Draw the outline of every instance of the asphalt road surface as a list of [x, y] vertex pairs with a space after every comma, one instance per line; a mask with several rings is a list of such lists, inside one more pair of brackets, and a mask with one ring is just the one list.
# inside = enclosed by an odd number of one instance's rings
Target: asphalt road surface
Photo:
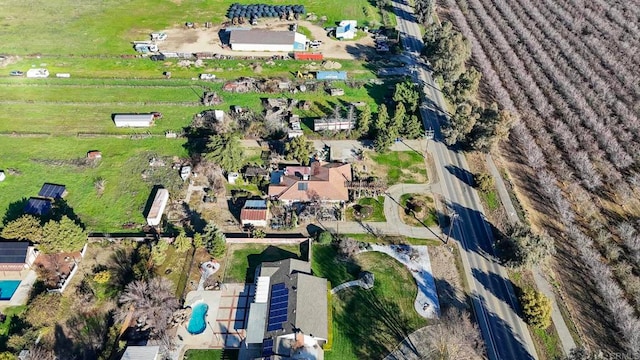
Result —
[[488, 355], [490, 359], [519, 360], [538, 359], [527, 326], [519, 316], [519, 305], [512, 286], [505, 269], [494, 260], [493, 238], [490, 226], [485, 219], [481, 203], [477, 193], [472, 187], [472, 175], [463, 154], [447, 147], [442, 141], [440, 126], [447, 118], [442, 95], [432, 77], [428, 66], [418, 57], [423, 45], [419, 27], [413, 14], [413, 9], [402, 0], [395, 0], [394, 5], [403, 44], [406, 51], [413, 57], [415, 68], [413, 72], [414, 79], [424, 87], [425, 98], [421, 108], [421, 113], [426, 129], [433, 129], [435, 134], [434, 141], [430, 141], [428, 149], [433, 156], [442, 194], [446, 201], [449, 213], [455, 213], [452, 224], [451, 238], [458, 241], [461, 251], [463, 266], [466, 273], [471, 293], [473, 308], [486, 345]]

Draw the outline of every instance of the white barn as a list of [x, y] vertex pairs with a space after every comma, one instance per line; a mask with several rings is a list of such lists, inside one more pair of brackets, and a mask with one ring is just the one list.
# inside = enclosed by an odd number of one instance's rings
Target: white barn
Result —
[[150, 127], [153, 122], [154, 118], [154, 114], [114, 114], [113, 119], [116, 127]]
[[307, 39], [303, 34], [291, 31], [244, 30], [232, 30], [230, 33], [229, 43], [233, 51], [259, 51], [282, 52], [305, 51]]
[[158, 189], [148, 214], [147, 215], [147, 221], [148, 225], [152, 226], [156, 226], [160, 224], [165, 208], [169, 199], [169, 194], [167, 189]]

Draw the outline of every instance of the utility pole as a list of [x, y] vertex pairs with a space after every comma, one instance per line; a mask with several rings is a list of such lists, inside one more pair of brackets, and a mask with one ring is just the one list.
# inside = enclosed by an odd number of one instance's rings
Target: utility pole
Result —
[[455, 220], [458, 218], [458, 214], [454, 211], [450, 213], [450, 224], [446, 240], [445, 239], [445, 244], [447, 244], [452, 230], [454, 225]]

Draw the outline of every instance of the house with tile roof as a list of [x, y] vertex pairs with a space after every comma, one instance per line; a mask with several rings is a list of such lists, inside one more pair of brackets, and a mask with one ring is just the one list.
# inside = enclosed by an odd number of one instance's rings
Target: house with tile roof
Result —
[[247, 335], [241, 348], [240, 359], [268, 359], [273, 360], [296, 359], [322, 359], [324, 354], [323, 345], [328, 341], [328, 283], [326, 279], [312, 276], [310, 262], [293, 259], [288, 259], [275, 262], [263, 263], [256, 269], [256, 287], [254, 301], [249, 308]]
[[347, 185], [352, 179], [351, 165], [342, 163], [330, 163], [314, 162], [307, 166], [287, 166], [284, 170], [272, 173], [271, 182], [268, 191], [268, 195], [273, 199], [288, 203], [316, 201], [329, 202], [335, 202], [348, 201], [349, 195]]

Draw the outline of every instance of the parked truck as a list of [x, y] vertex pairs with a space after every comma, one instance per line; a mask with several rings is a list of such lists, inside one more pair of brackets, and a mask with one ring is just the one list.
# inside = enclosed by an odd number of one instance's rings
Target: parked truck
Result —
[[159, 47], [155, 44], [150, 42], [134, 42], [134, 50], [141, 53], [157, 52]]

